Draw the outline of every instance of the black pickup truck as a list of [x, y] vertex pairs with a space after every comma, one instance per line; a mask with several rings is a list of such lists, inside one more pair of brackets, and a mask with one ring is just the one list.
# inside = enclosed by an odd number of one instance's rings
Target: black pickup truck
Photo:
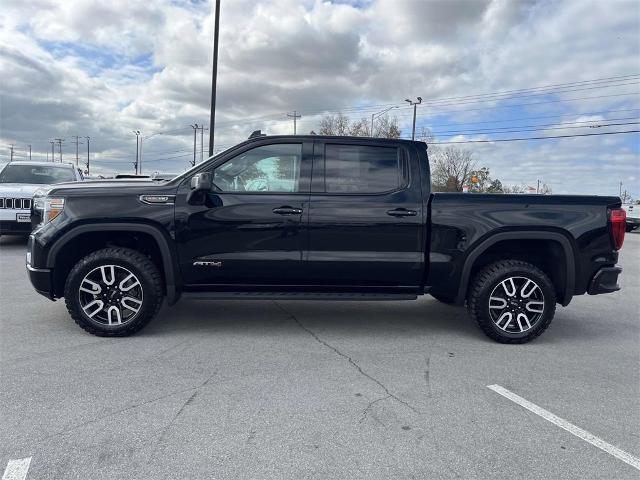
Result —
[[574, 295], [610, 293], [618, 290], [617, 278], [622, 269], [615, 265], [625, 234], [625, 216], [618, 197], [466, 194], [432, 193], [426, 144], [402, 140], [312, 136], [261, 136], [242, 143], [198, 165], [168, 182], [99, 181], [57, 185], [35, 195], [32, 212], [34, 230], [28, 242], [27, 267], [34, 289], [53, 300], [64, 297], [69, 312], [78, 325], [94, 335], [125, 336], [140, 330], [157, 312], [165, 296], [170, 306], [180, 298], [242, 299], [410, 300], [427, 293], [444, 303], [467, 305], [472, 317], [489, 337], [502, 343], [524, 343], [541, 334], [551, 323], [557, 303], [567, 306]]

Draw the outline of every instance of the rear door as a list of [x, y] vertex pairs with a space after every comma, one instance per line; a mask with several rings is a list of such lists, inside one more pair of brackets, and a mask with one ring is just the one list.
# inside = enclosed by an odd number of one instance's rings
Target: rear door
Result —
[[322, 285], [361, 288], [406, 288], [414, 290], [422, 284], [424, 261], [424, 217], [419, 167], [416, 162], [410, 162], [410, 151], [406, 144], [370, 141], [326, 141], [315, 141], [309, 220], [309, 250], [307, 255], [309, 276], [314, 282]]

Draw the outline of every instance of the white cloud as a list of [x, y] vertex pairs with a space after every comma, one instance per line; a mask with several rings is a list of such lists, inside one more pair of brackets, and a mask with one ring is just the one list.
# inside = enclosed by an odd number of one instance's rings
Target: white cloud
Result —
[[[283, 134], [292, 128], [284, 112], [296, 109], [303, 114], [298, 131], [316, 129], [319, 111], [393, 102], [420, 95], [427, 100], [640, 73], [640, 8], [636, 2], [564, 1], [414, 1], [382, 0], [349, 4], [324, 1], [271, 0], [222, 2], [217, 128], [216, 143], [223, 146], [242, 140], [255, 128]], [[178, 172], [186, 163], [192, 139], [189, 123], [208, 123], [213, 19], [211, 4], [163, 0], [94, 2], [89, 0], [24, 2], [5, 0], [0, 16], [0, 65], [2, 102], [0, 142], [23, 148], [32, 143], [36, 155], [45, 155], [49, 138], [91, 134], [93, 147], [105, 160], [95, 168], [126, 169], [136, 149], [132, 129], [173, 132], [145, 140], [145, 157], [149, 160], [186, 154], [158, 165]], [[471, 144], [477, 158], [508, 182], [530, 181], [522, 177], [548, 175], [555, 191], [616, 193], [617, 178], [638, 178], [639, 145], [621, 136], [560, 140], [552, 144], [529, 142]], [[539, 122], [559, 124], [609, 117], [580, 113], [639, 107], [637, 96], [617, 96], [521, 107], [516, 110], [486, 110], [497, 103], [419, 108], [422, 123], [437, 117], [449, 123], [487, 120], [497, 115], [522, 117], [560, 113], [564, 116]], [[638, 91], [637, 84], [608, 89], [564, 93], [563, 99]], [[394, 110], [406, 132], [411, 122], [411, 108], [404, 107]], [[358, 117], [370, 115], [368, 111], [346, 110]]]

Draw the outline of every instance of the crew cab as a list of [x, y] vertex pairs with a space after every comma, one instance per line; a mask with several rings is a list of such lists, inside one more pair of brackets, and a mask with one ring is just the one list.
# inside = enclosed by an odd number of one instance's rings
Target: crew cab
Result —
[[61, 163], [21, 161], [7, 163], [0, 172], [0, 234], [24, 235], [31, 232], [31, 222], [30, 213], [32, 198], [37, 189], [56, 183], [82, 180], [82, 174], [70, 163]]
[[165, 182], [103, 181], [56, 185], [34, 199], [33, 218], [35, 230], [30, 236], [26, 261], [30, 279], [36, 290], [52, 300], [64, 297], [70, 315], [85, 331], [102, 336], [126, 336], [139, 330], [154, 317], [165, 297], [170, 306], [180, 298], [235, 299], [411, 300], [428, 293], [444, 303], [466, 304], [471, 315], [489, 337], [502, 343], [524, 343], [538, 336], [551, 324], [557, 304], [567, 306], [574, 295], [616, 292], [621, 268], [616, 265], [625, 232], [625, 217], [619, 197], [593, 196], [432, 193], [426, 144], [411, 140], [313, 136], [265, 136], [250, 139]]

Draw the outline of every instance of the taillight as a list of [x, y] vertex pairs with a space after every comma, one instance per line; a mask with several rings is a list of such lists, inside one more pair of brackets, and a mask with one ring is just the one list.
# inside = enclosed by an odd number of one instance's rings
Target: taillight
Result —
[[611, 209], [610, 214], [611, 234], [615, 250], [620, 250], [623, 244], [625, 235], [626, 227], [626, 212], [621, 208], [614, 208], [616, 209]]

